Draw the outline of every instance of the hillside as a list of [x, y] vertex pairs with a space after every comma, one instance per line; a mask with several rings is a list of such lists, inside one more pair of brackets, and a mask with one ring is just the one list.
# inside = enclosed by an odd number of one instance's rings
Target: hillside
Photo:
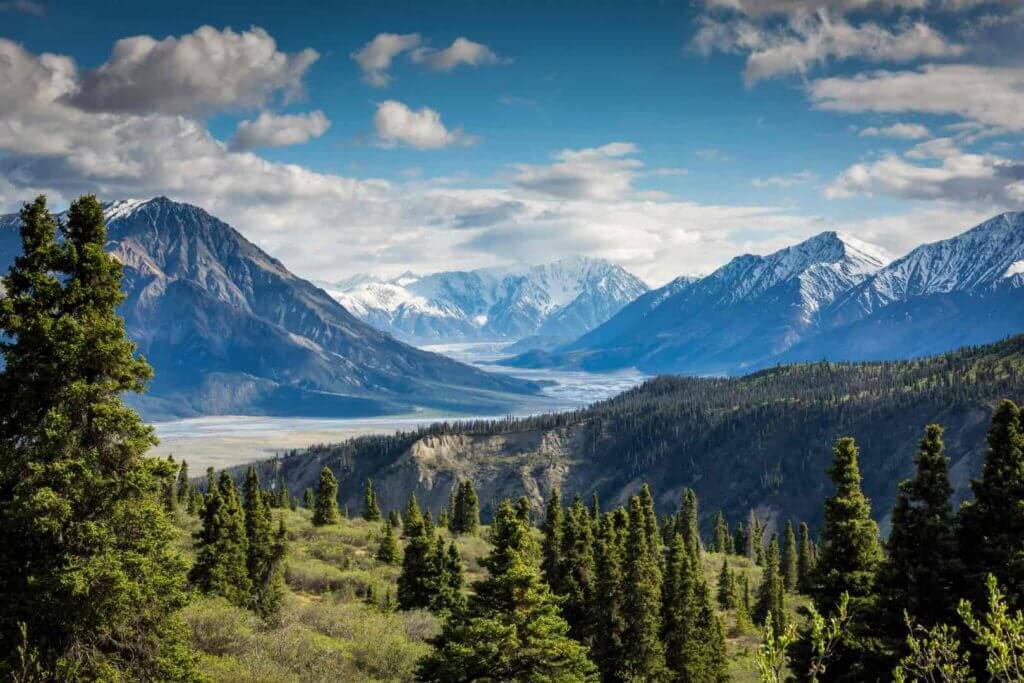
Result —
[[[425, 406], [454, 410], [505, 410], [513, 394], [536, 391], [534, 384], [485, 372], [402, 343], [353, 316], [324, 291], [290, 272], [284, 265], [247, 240], [240, 232], [199, 208], [160, 197], [145, 201], [127, 200], [105, 205], [109, 250], [124, 266], [124, 290], [128, 298], [120, 308], [129, 335], [156, 370], [149, 394], [131, 400], [151, 419], [210, 414], [267, 414], [345, 416], [402, 412]], [[14, 216], [0, 219], [0, 273], [5, 270], [20, 250]]]
[[[501, 497], [527, 495], [537, 506], [553, 482], [568, 493], [595, 494], [610, 504], [622, 503], [644, 479], [654, 485], [656, 499], [663, 512], [675, 508], [682, 487], [693, 486], [702, 500], [715, 501], [734, 522], [752, 508], [773, 521], [790, 517], [817, 523], [828, 486], [826, 473], [836, 437], [853, 435], [860, 446], [865, 489], [878, 516], [891, 507], [897, 481], [911, 473], [913, 453], [926, 423], [943, 423], [957, 498], [965, 495], [968, 478], [979, 470], [991, 407], [998, 398], [1024, 398], [1024, 339], [1023, 335], [989, 346], [966, 349], [921, 360], [851, 364], [823, 363], [777, 367], [739, 378], [661, 377], [586, 410], [524, 419], [437, 425], [411, 433], [357, 438], [340, 444], [318, 446], [262, 465], [266, 477], [279, 466], [293, 492], [306, 489], [325, 464], [341, 479], [341, 497], [356, 509], [362, 480], [373, 478], [384, 507], [398, 507], [411, 490], [430, 508], [442, 508], [453, 483], [462, 476], [474, 479], [485, 515]], [[706, 525], [715, 510], [703, 509], [701, 518]]]

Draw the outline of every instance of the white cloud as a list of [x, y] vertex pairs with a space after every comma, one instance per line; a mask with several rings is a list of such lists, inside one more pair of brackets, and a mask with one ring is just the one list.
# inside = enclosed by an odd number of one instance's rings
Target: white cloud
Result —
[[821, 78], [810, 83], [808, 93], [813, 103], [823, 109], [848, 112], [918, 113], [940, 115], [954, 115], [975, 122], [1022, 132], [1024, 127], [1024, 70], [1017, 68], [958, 64], [945, 65], [929, 65], [910, 71], [876, 71], [849, 77]]
[[540, 194], [571, 199], [610, 200], [621, 198], [633, 190], [632, 184], [643, 163], [632, 157], [640, 151], [633, 143], [613, 142], [600, 147], [576, 150], [564, 149], [555, 156], [555, 162], [549, 165], [537, 165], [521, 164], [515, 166], [516, 172], [514, 182], [519, 188]]
[[295, 54], [287, 54], [278, 50], [274, 39], [262, 28], [255, 27], [243, 32], [204, 26], [190, 34], [158, 40], [146, 35], [125, 38], [116, 42], [109, 60], [95, 70], [84, 72], [74, 103], [80, 108], [98, 111], [191, 114], [223, 109], [252, 108], [263, 106], [273, 95], [280, 94], [286, 103], [303, 94], [302, 80], [307, 70], [320, 57], [316, 51], [308, 48]]
[[400, 54], [416, 48], [421, 44], [421, 37], [418, 33], [406, 34], [380, 33], [359, 50], [351, 54], [352, 59], [356, 61], [362, 70], [366, 82], [376, 87], [384, 87], [391, 81], [388, 71], [394, 58]]
[[414, 63], [422, 63], [432, 70], [448, 72], [460, 65], [477, 66], [503, 63], [505, 60], [501, 59], [486, 45], [472, 41], [464, 37], [457, 37], [449, 47], [439, 51], [428, 47], [422, 47], [413, 51], [410, 56]]
[[317, 110], [309, 113], [292, 115], [277, 115], [264, 111], [256, 119], [241, 121], [230, 143], [232, 150], [249, 150], [261, 147], [280, 147], [306, 143], [311, 139], [321, 137], [330, 128], [330, 121], [322, 111]]
[[785, 188], [806, 184], [813, 181], [818, 177], [812, 172], [807, 170], [794, 173], [781, 175], [775, 175], [764, 178], [755, 178], [751, 181], [753, 186], [760, 188], [772, 187]]
[[717, 161], [724, 162], [733, 161], [733, 157], [714, 147], [697, 149], [694, 154], [700, 158], [709, 161]]
[[[753, 17], [760, 18], [801, 13], [825, 9], [835, 13], [853, 12], [874, 8], [889, 10], [897, 9], [910, 10], [922, 9], [927, 6], [929, 0], [704, 0], [704, 5], [710, 9], [729, 10]], [[945, 0], [949, 2], [957, 2], [958, 0]], [[973, 0], [959, 0], [969, 2]]]
[[403, 144], [420, 149], [435, 149], [453, 145], [470, 145], [476, 143], [476, 138], [464, 133], [460, 129], [448, 130], [442, 122], [439, 112], [426, 107], [414, 111], [404, 104], [393, 100], [388, 100], [379, 104], [374, 117], [374, 124], [377, 136], [382, 146], [391, 147]]
[[956, 157], [960, 155], [961, 151], [954, 138], [944, 137], [942, 138], [935, 138], [916, 145], [904, 154], [907, 158], [918, 159], [943, 159]]
[[857, 59], [874, 62], [906, 62], [926, 58], [943, 58], [963, 55], [964, 47], [950, 42], [940, 33], [922, 21], [899, 26], [892, 30], [870, 21], [855, 26], [843, 18], [831, 18], [826, 10], [797, 13], [783, 25], [770, 28], [742, 19], [733, 19], [725, 22], [706, 16], [701, 19], [701, 27], [693, 40], [693, 45], [705, 55], [715, 51], [748, 54], [744, 75], [745, 81], [750, 85], [760, 80], [794, 74], [805, 74], [831, 60], [846, 60]]
[[31, 0], [11, 0], [9, 1], [0, 2], [0, 11], [13, 11], [40, 17], [46, 16], [46, 8], [42, 3]]
[[859, 137], [883, 137], [903, 139], [918, 139], [930, 136], [929, 128], [921, 124], [897, 123], [892, 125], [884, 127], [868, 127], [860, 131]]

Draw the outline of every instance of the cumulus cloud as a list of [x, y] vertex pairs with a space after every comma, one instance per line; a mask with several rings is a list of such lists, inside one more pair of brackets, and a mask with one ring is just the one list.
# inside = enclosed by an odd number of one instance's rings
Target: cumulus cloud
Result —
[[309, 113], [292, 115], [277, 115], [264, 111], [256, 119], [241, 121], [230, 143], [231, 150], [249, 150], [261, 147], [280, 147], [306, 143], [311, 139], [321, 137], [330, 128], [330, 121], [322, 111], [317, 110]]
[[204, 26], [190, 34], [158, 40], [146, 35], [125, 38], [117, 41], [108, 60], [97, 69], [83, 72], [79, 90], [74, 97], [74, 104], [81, 108], [95, 111], [191, 114], [217, 110], [260, 107], [278, 93], [286, 103], [303, 95], [303, 76], [320, 55], [309, 47], [295, 54], [287, 54], [278, 50], [274, 39], [263, 29], [255, 27], [243, 32]]
[[902, 139], [918, 139], [928, 137], [930, 134], [929, 128], [921, 124], [897, 123], [889, 126], [881, 127], [868, 127], [861, 130], [859, 134], [860, 137], [884, 137]]
[[350, 54], [362, 70], [365, 82], [376, 87], [386, 87], [391, 81], [389, 70], [394, 60], [403, 53], [407, 53], [409, 60], [433, 71], [449, 72], [461, 65], [477, 67], [485, 65], [505, 63], [509, 61], [500, 57], [486, 45], [461, 37], [456, 38], [449, 47], [439, 50], [426, 45], [419, 33], [406, 34], [380, 33], [359, 50]]
[[374, 116], [374, 124], [379, 143], [385, 147], [393, 147], [403, 144], [419, 149], [435, 149], [453, 145], [472, 145], [477, 141], [475, 137], [464, 133], [460, 129], [450, 130], [443, 124], [439, 112], [426, 107], [414, 111], [399, 101], [388, 100], [380, 103]]
[[389, 84], [390, 78], [388, 71], [394, 58], [400, 54], [417, 48], [421, 43], [421, 37], [418, 33], [406, 34], [380, 33], [358, 51], [353, 52], [351, 56], [357, 63], [363, 72], [364, 79], [367, 83], [376, 87], [383, 87]]
[[[922, 9], [928, 5], [928, 0], [704, 0], [704, 5], [709, 9], [729, 10], [749, 16], [760, 18], [801, 13], [810, 11], [827, 10], [836, 13], [854, 12], [869, 9], [894, 10], [892, 9], [911, 10]], [[949, 2], [970, 2], [973, 0], [945, 0]]]
[[486, 45], [472, 41], [464, 37], [457, 37], [449, 47], [442, 50], [437, 50], [427, 47], [418, 48], [411, 53], [412, 62], [425, 64], [431, 70], [448, 72], [460, 65], [476, 66], [501, 63], [504, 61]]
[[694, 38], [693, 45], [702, 53], [707, 55], [714, 51], [748, 54], [744, 75], [745, 81], [750, 85], [760, 80], [794, 74], [805, 74], [831, 60], [857, 59], [874, 62], [907, 62], [925, 58], [943, 58], [964, 54], [965, 47], [950, 42], [941, 33], [921, 20], [891, 29], [869, 22], [855, 25], [841, 17], [833, 19], [825, 9], [812, 13], [802, 12], [793, 16], [782, 26], [768, 28], [744, 19], [723, 21], [707, 16], [701, 19], [701, 27]]
[[977, 123], [997, 126], [1016, 131], [1024, 131], [1024, 70], [1016, 68], [958, 64], [928, 65], [915, 70], [897, 71], [880, 70], [848, 77], [823, 78], [811, 82], [808, 89], [809, 97], [815, 105], [823, 109], [848, 112], [918, 113], [940, 115], [954, 115]]
[[632, 191], [633, 182], [643, 163], [632, 157], [640, 151], [633, 143], [613, 142], [600, 147], [575, 150], [565, 149], [555, 155], [555, 162], [549, 165], [536, 165], [522, 164], [516, 165], [515, 186], [531, 192], [570, 199], [610, 200], [622, 197]]

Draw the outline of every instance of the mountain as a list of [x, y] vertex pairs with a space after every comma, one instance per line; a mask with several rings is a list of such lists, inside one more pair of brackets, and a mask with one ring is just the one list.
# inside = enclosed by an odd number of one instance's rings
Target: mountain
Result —
[[408, 273], [390, 280], [371, 279], [361, 275], [327, 288], [332, 295], [357, 317], [401, 339], [420, 344], [459, 341], [519, 341], [525, 347], [547, 346], [571, 340], [602, 323], [647, 290], [646, 285], [621, 267], [600, 259], [574, 257], [539, 266], [443, 272], [421, 277]]
[[[146, 201], [123, 200], [105, 206], [108, 234], [107, 248], [124, 266], [124, 290], [127, 297], [120, 309], [129, 335], [156, 370], [149, 394], [132, 399], [148, 418], [217, 414], [363, 415], [408, 411], [424, 406], [476, 412], [507, 409], [512, 395], [537, 391], [535, 384], [482, 371], [402, 343], [351, 315], [323, 290], [289, 272], [284, 265], [244, 238], [238, 231], [199, 208], [160, 197]], [[0, 266], [5, 270], [21, 248], [12, 228], [17, 217], [4, 217], [0, 234]]]
[[719, 374], [740, 372], [787, 350], [818, 325], [821, 313], [846, 292], [868, 279], [889, 260], [883, 250], [837, 232], [825, 232], [801, 243], [766, 256], [742, 255], [700, 280], [679, 279], [641, 299], [578, 340], [547, 353], [524, 354], [506, 362], [512, 365], [532, 367], [565, 366], [596, 370], [635, 366], [647, 372], [683, 372], [693, 374]]
[[597, 494], [604, 506], [620, 505], [645, 481], [651, 483], [660, 511], [676, 510], [683, 487], [694, 487], [701, 500], [714, 502], [701, 510], [706, 529], [719, 508], [735, 524], [752, 509], [776, 528], [788, 518], [819, 523], [824, 499], [833, 490], [827, 474], [836, 438], [852, 435], [858, 443], [863, 484], [876, 518], [885, 523], [900, 481], [914, 472], [914, 455], [926, 424], [943, 424], [956, 500], [970, 498], [969, 479], [980, 471], [992, 409], [1000, 398], [1024, 399], [1024, 335], [1002, 342], [913, 361], [787, 365], [732, 378], [661, 377], [584, 410], [512, 420], [439, 425], [390, 436], [360, 437], [261, 464], [266, 479], [271, 480], [279, 469], [293, 493], [314, 485], [322, 467], [329, 466], [339, 478], [343, 501], [356, 509], [363, 480], [373, 479], [382, 509], [398, 509], [412, 492], [435, 513], [445, 506], [453, 483], [472, 478], [485, 517], [503, 497], [526, 496], [539, 512], [551, 485], [559, 485], [565, 498]]
[[985, 343], [1024, 331], [1024, 212], [1008, 212], [995, 217], [955, 237], [918, 247], [838, 298], [822, 313], [821, 333], [796, 345], [779, 357], [779, 361], [830, 359], [866, 360], [903, 358], [932, 354], [965, 345]]

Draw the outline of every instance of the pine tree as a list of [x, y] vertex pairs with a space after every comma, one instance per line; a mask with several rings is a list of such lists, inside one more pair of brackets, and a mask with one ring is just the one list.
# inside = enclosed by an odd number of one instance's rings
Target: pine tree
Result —
[[698, 573], [695, 592], [695, 607], [692, 632], [694, 645], [686, 666], [684, 676], [677, 680], [688, 682], [725, 683], [729, 680], [725, 636], [721, 621], [713, 607], [707, 582]]
[[179, 506], [187, 504], [189, 497], [190, 489], [190, 485], [187, 462], [183, 460], [177, 474], [176, 494], [177, 502]]
[[477, 495], [470, 480], [467, 480], [459, 484], [456, 496], [453, 517], [451, 521], [451, 530], [457, 534], [475, 534], [479, 524], [479, 503]]
[[303, 497], [303, 505], [306, 509], [313, 510], [315, 503], [315, 497], [313, 489], [308, 486], [305, 490]]
[[594, 661], [600, 672], [603, 680], [616, 680], [618, 662], [622, 657], [622, 638], [625, 627], [623, 615], [623, 570], [622, 543], [613, 513], [609, 513], [602, 518], [594, 552], [595, 576], [595, 593], [591, 605], [590, 620], [593, 626], [595, 637], [591, 649]]
[[[442, 588], [441, 582], [443, 569], [440, 565], [435, 546], [435, 533], [433, 525], [428, 517], [419, 522], [407, 523], [404, 529], [409, 539], [404, 551], [401, 574], [398, 579], [397, 596], [399, 609], [406, 610], [431, 608], [436, 605], [438, 595]], [[410, 498], [410, 506], [415, 502], [415, 495]], [[418, 512], [418, 504], [413, 508]]]
[[570, 635], [579, 641], [588, 644], [593, 633], [589, 619], [590, 603], [593, 598], [594, 584], [593, 530], [588, 511], [577, 495], [563, 522], [562, 545], [562, 567], [560, 572], [564, 601], [562, 606], [563, 614], [570, 626]]
[[746, 556], [747, 540], [747, 534], [742, 521], [737, 523], [733, 541], [734, 553]]
[[566, 592], [561, 579], [562, 561], [562, 546], [563, 520], [564, 516], [559, 489], [553, 485], [547, 502], [545, 519], [541, 528], [543, 536], [542, 541], [542, 562], [541, 567], [543, 578], [555, 593], [560, 595]]
[[694, 559], [699, 559], [702, 547], [699, 526], [698, 502], [696, 494], [692, 489], [686, 488], [683, 493], [677, 523], [677, 530], [682, 533], [688, 550]]
[[223, 596], [237, 606], [248, 607], [252, 600], [252, 586], [247, 566], [248, 546], [244, 514], [233, 482], [227, 472], [222, 472], [219, 480], [208, 494], [203, 513], [202, 526], [195, 534], [196, 546], [196, 560], [189, 574], [189, 581], [204, 593]]
[[279, 468], [277, 473], [275, 485], [275, 507], [282, 508], [286, 508], [290, 506], [290, 493], [287, 488], [283, 472]]
[[[630, 499], [628, 532], [624, 543], [623, 615], [624, 623], [622, 657], [619, 663], [619, 673], [625, 680], [661, 680], [666, 674], [664, 649], [660, 640], [661, 576], [659, 565], [651, 551], [648, 538], [649, 520], [647, 510], [642, 497], [635, 496]], [[654, 533], [658, 534], [655, 521]]]
[[186, 510], [189, 515], [198, 515], [202, 507], [202, 495], [196, 485], [190, 484], [188, 492], [188, 501]]
[[415, 492], [410, 496], [403, 514], [402, 529], [402, 537], [408, 537], [420, 533], [423, 528], [424, 521]]
[[383, 524], [380, 540], [377, 551], [375, 556], [378, 561], [387, 564], [397, 564], [399, 560], [400, 552], [399, 546], [394, 534], [392, 525], [390, 519]]
[[787, 591], [794, 592], [798, 589], [799, 579], [799, 562], [796, 538], [792, 522], [787, 520], [785, 531], [785, 540], [782, 557], [782, 573], [784, 585]]
[[558, 601], [541, 579], [532, 559], [536, 554], [528, 527], [517, 511], [505, 500], [499, 508], [491, 528], [493, 547], [490, 554], [480, 562], [488, 571], [487, 578], [476, 583], [466, 610], [447, 620], [440, 635], [433, 640], [435, 650], [420, 662], [417, 679], [421, 681], [451, 682], [485, 680], [502, 681], [597, 681], [596, 669], [587, 657], [586, 649], [568, 636], [568, 626], [559, 614]]
[[645, 537], [647, 541], [651, 558], [659, 569], [662, 561], [663, 547], [654, 500], [649, 485], [645, 483], [641, 488], [639, 498], [643, 516]]
[[283, 575], [281, 566], [285, 553], [283, 528], [278, 536], [274, 533], [270, 509], [265, 504], [258, 476], [254, 468], [249, 466], [244, 489], [245, 499], [244, 509], [247, 544], [247, 571], [252, 587], [251, 605], [256, 613], [268, 621], [275, 621], [278, 614], [283, 596]]
[[751, 561], [760, 564], [757, 560], [762, 546], [762, 533], [759, 520], [755, 512], [752, 508], [749, 513], [745, 536], [744, 553], [747, 558]]
[[397, 510], [391, 509], [388, 513], [386, 519], [391, 523], [392, 529], [401, 528], [402, 524], [401, 516]]
[[800, 534], [798, 556], [798, 585], [800, 592], [807, 593], [810, 591], [814, 566], [813, 548], [810, 536], [809, 526], [804, 522], [800, 523]]
[[59, 678], [73, 669], [83, 679], [100, 677], [145, 680], [186, 680], [198, 675], [186, 644], [187, 632], [177, 613], [187, 600], [183, 588], [187, 563], [175, 550], [176, 534], [158, 501], [162, 483], [169, 474], [165, 462], [144, 457], [156, 440], [153, 432], [121, 399], [126, 392], [140, 392], [153, 373], [128, 339], [116, 309], [123, 300], [120, 263], [104, 251], [106, 236], [102, 208], [93, 196], [82, 197], [71, 204], [58, 241], [56, 224], [42, 195], [20, 212], [21, 252], [4, 279], [0, 310], [0, 496], [0, 644], [0, 671], [14, 656], [20, 625], [26, 628], [39, 663]]
[[714, 544], [713, 551], [721, 553], [725, 553], [729, 552], [730, 542], [731, 536], [728, 524], [723, 513], [720, 509], [716, 516], [714, 530]]
[[692, 629], [695, 599], [692, 560], [682, 534], [676, 531], [669, 546], [662, 590], [662, 606], [661, 610], [662, 628], [661, 635], [665, 650], [667, 666], [677, 681], [685, 675], [688, 662], [692, 659], [694, 646]]
[[784, 581], [781, 572], [779, 547], [777, 535], [773, 534], [765, 557], [765, 568], [754, 611], [754, 617], [757, 623], [763, 624], [770, 613], [772, 621], [772, 628], [774, 633], [784, 633], [787, 621], [785, 606]]
[[321, 472], [314, 498], [312, 521], [313, 526], [325, 526], [339, 523], [338, 500], [338, 482], [331, 469], [325, 466]]
[[975, 500], [963, 506], [960, 516], [960, 540], [961, 554], [966, 570], [965, 596], [980, 605], [986, 598], [985, 575], [993, 574], [1005, 593], [1007, 604], [1011, 612], [1024, 608], [1024, 437], [1020, 409], [1012, 401], [1001, 401], [994, 412], [987, 439], [988, 448], [980, 479], [970, 481]]
[[173, 515], [177, 506], [176, 479], [177, 466], [172, 455], [169, 455], [166, 461], [167, 467], [162, 489], [162, 495], [164, 510], [169, 514]]
[[729, 568], [728, 561], [728, 556], [723, 558], [722, 568], [719, 575], [717, 590], [717, 601], [720, 608], [724, 610], [733, 609], [736, 605], [736, 592], [735, 579]]
[[364, 490], [362, 516], [364, 520], [372, 522], [380, 521], [381, 517], [380, 509], [378, 505], [372, 480], [366, 479], [364, 486]]

